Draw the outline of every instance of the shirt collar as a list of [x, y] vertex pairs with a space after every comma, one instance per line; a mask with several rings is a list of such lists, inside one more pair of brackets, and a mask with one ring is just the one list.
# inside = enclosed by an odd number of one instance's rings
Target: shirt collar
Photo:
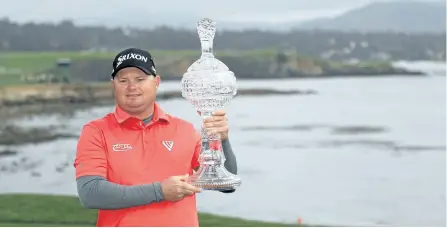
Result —
[[[169, 122], [169, 117], [159, 106], [155, 101], [154, 103], [154, 111], [151, 122], [155, 122], [161, 119], [166, 121]], [[114, 115], [118, 123], [121, 124], [127, 120], [135, 117], [132, 116], [123, 110], [117, 105], [116, 104]]]

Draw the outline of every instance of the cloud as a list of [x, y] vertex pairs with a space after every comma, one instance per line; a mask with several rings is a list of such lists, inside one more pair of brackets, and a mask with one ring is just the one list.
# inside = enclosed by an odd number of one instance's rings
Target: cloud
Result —
[[156, 14], [154, 15], [165, 14], [174, 18], [180, 15], [201, 16], [212, 16], [222, 18], [228, 17], [228, 15], [240, 15], [240, 17], [267, 17], [279, 17], [285, 12], [298, 12], [302, 15], [304, 11], [314, 12], [337, 9], [351, 8], [368, 2], [372, 0], [314, 0], [310, 1], [300, 0], [280, 0], [270, 1], [248, 0], [241, 1], [237, 0], [216, 1], [208, 0], [181, 1], [177, 0], [133, 0], [129, 1], [115, 0], [97, 0], [93, 1], [89, 0], [64, 1], [58, 0], [16, 0], [12, 1], [6, 0], [0, 0], [2, 7], [0, 9], [0, 16], [6, 16], [18, 21], [57, 21], [66, 18], [78, 19], [96, 17], [138, 17], [139, 14]]

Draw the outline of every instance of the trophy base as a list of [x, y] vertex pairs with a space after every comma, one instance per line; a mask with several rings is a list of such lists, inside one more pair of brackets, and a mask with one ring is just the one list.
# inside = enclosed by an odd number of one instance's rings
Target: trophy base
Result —
[[242, 181], [237, 175], [232, 174], [223, 168], [219, 167], [211, 166], [205, 166], [199, 169], [195, 174], [189, 177], [187, 182], [192, 185], [203, 190], [223, 191], [234, 190], [241, 185]]

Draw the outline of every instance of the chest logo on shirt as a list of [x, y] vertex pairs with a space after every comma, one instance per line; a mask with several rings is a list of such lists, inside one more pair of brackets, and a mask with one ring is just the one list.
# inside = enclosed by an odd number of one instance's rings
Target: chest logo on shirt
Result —
[[128, 151], [132, 149], [132, 146], [129, 144], [115, 144], [112, 146], [112, 150], [116, 152], [123, 152]]
[[174, 141], [162, 141], [163, 146], [165, 146], [165, 147], [168, 151], [172, 151], [173, 145], [174, 145]]

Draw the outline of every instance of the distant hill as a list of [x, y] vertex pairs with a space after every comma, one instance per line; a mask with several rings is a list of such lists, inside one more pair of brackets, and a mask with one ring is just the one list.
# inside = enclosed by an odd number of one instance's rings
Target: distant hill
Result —
[[310, 29], [337, 30], [375, 31], [390, 31], [412, 33], [445, 33], [446, 29], [446, 12], [445, 3], [441, 1], [433, 2], [418, 2], [406, 0], [397, 2], [376, 2], [357, 9], [352, 10], [340, 16], [333, 18], [321, 19], [304, 22], [296, 27], [298, 29]]
[[[349, 61], [368, 60], [445, 60], [446, 37], [445, 33], [429, 34], [381, 33], [342, 32], [336, 31], [291, 31], [283, 33], [269, 31], [247, 30], [245, 31], [221, 31], [216, 36], [215, 48], [217, 52], [225, 50], [258, 50], [262, 49], [276, 52], [279, 51], [289, 53], [298, 52], [299, 55], [338, 61], [343, 60]], [[5, 19], [0, 19], [0, 57], [4, 52], [25, 51], [114, 51], [126, 47], [133, 46], [158, 50], [191, 50], [199, 55], [200, 45], [196, 30], [176, 29], [166, 27], [159, 27], [155, 29], [112, 29], [101, 26], [76, 26], [72, 21], [63, 21], [57, 24], [39, 24], [35, 23], [21, 24]], [[0, 69], [2, 63], [0, 58]], [[262, 55], [263, 51], [257, 54]]]

